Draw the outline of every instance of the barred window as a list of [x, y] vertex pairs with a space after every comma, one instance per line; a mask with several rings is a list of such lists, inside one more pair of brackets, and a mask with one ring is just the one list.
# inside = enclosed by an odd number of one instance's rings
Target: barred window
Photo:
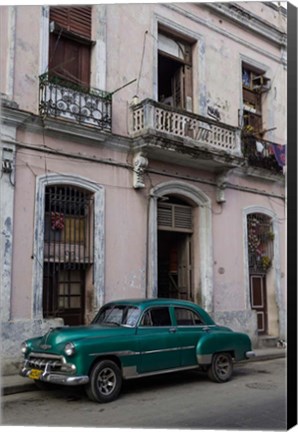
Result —
[[63, 317], [66, 324], [79, 324], [83, 322], [86, 272], [93, 262], [93, 220], [94, 210], [93, 195], [88, 191], [70, 186], [57, 185], [46, 187], [45, 196], [44, 235], [44, 272], [43, 301], [44, 317]]

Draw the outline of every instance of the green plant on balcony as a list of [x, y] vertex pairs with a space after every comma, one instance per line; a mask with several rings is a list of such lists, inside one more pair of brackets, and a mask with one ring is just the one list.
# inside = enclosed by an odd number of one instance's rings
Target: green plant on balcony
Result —
[[255, 132], [254, 127], [248, 124], [249, 125], [245, 125], [242, 130], [242, 134], [244, 137], [247, 136], [252, 136], [254, 133]]
[[86, 85], [81, 85], [67, 80], [56, 75], [51, 74], [45, 73], [39, 76], [40, 86], [44, 86], [48, 84], [51, 84], [63, 87], [81, 93], [90, 94], [88, 95], [99, 97], [104, 100], [110, 101], [112, 98], [112, 94], [108, 92], [102, 90], [96, 89]]

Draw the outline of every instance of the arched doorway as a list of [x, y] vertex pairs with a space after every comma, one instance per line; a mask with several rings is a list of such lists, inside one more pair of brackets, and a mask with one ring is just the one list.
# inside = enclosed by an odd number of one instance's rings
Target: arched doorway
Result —
[[[194, 301], [199, 304], [209, 312], [213, 312], [213, 266], [212, 243], [212, 224], [211, 201], [209, 197], [197, 187], [185, 182], [172, 180], [155, 186], [150, 192], [148, 234], [148, 250], [147, 297], [156, 297], [160, 295], [159, 286], [159, 258], [158, 253], [162, 253], [159, 247], [159, 237], [164, 235], [164, 242], [168, 240], [165, 233], [167, 231], [159, 229], [159, 220], [158, 213], [161, 203], [167, 204], [180, 205], [191, 209], [192, 228], [189, 232], [177, 231], [173, 234], [168, 233], [177, 250], [177, 246], [181, 253], [186, 245], [190, 246], [188, 250], [190, 254], [189, 263], [191, 263], [184, 275], [188, 273], [191, 281], [190, 288], [186, 295]], [[181, 288], [181, 293], [186, 290]]]

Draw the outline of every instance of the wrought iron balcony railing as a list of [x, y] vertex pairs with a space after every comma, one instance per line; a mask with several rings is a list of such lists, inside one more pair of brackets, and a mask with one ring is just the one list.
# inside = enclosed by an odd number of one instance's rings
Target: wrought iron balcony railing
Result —
[[132, 137], [136, 137], [141, 136], [149, 132], [156, 132], [164, 135], [166, 134], [169, 139], [177, 137], [191, 141], [194, 146], [199, 148], [206, 147], [212, 150], [223, 151], [232, 155], [241, 156], [241, 148], [240, 129], [220, 123], [198, 115], [162, 104], [149, 99], [146, 99], [141, 102], [131, 106], [132, 117], [131, 120], [131, 128], [130, 133]]
[[247, 161], [249, 166], [268, 170], [274, 173], [281, 174], [283, 173], [283, 167], [286, 161], [281, 159], [284, 157], [285, 159], [285, 146], [281, 155], [279, 158], [277, 153], [279, 149], [283, 147], [271, 142], [267, 141], [257, 138], [252, 135], [242, 136], [242, 152]]
[[61, 80], [56, 78], [49, 79], [48, 73], [40, 76], [39, 89], [40, 87], [39, 110], [40, 115], [44, 118], [51, 117], [74, 121], [81, 124], [95, 127], [111, 133], [112, 120], [112, 94], [95, 89], [86, 89]]

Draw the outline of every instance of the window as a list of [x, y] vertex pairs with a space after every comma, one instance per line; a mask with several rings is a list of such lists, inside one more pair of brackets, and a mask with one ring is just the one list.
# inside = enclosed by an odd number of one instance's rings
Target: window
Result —
[[175, 308], [175, 313], [176, 321], [178, 326], [192, 326], [204, 324], [199, 315], [197, 314], [193, 311], [189, 309], [183, 308]]
[[49, 56], [49, 73], [50, 79], [58, 78], [64, 83], [70, 83], [89, 88], [90, 80], [90, 65], [91, 47], [92, 43], [91, 38], [91, 14], [92, 10], [91, 6], [69, 7], [61, 7], [50, 7], [50, 33]]
[[254, 78], [257, 76], [257, 73], [251, 70], [245, 66], [243, 66], [242, 73], [242, 80], [243, 102], [243, 125], [244, 129], [254, 134], [258, 134], [262, 128], [262, 114], [261, 97], [261, 93], [254, 90], [253, 83]]
[[192, 112], [192, 48], [190, 42], [187, 41], [163, 31], [160, 31], [158, 37], [158, 100], [173, 107], [181, 108]]
[[264, 92], [269, 90], [269, 84], [270, 80], [266, 77], [263, 71], [255, 69], [243, 63], [242, 70], [242, 84], [243, 106], [243, 126], [245, 130], [257, 136], [262, 134], [263, 119], [262, 118], [262, 95]]
[[273, 254], [273, 244], [274, 236], [271, 218], [265, 214], [259, 213], [252, 213], [247, 216], [248, 249], [249, 263], [249, 269], [250, 273], [266, 273], [270, 268], [272, 264]]
[[82, 324], [84, 319], [85, 295], [85, 282], [87, 273], [90, 269], [93, 262], [93, 197], [90, 192], [70, 186], [55, 185], [46, 187], [45, 194], [44, 235], [43, 298], [43, 310], [45, 318], [54, 317], [62, 317], [66, 324]]
[[167, 307], [162, 307], [158, 308], [154, 308], [147, 311], [145, 313], [143, 317], [141, 322], [141, 326], [170, 326], [171, 324], [171, 320], [169, 310]]
[[95, 324], [103, 324], [122, 325], [131, 327], [135, 326], [140, 315], [140, 309], [134, 306], [118, 305], [108, 305], [103, 307], [95, 318], [92, 323]]

